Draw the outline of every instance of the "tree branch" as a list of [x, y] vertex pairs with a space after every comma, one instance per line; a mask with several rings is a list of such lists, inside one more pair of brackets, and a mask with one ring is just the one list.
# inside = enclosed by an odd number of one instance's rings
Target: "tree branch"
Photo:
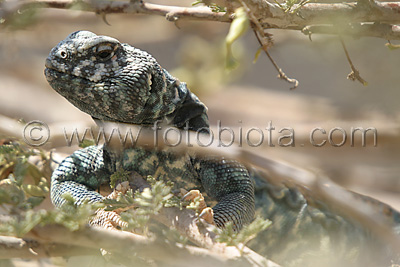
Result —
[[[400, 2], [385, 2], [363, 1], [347, 3], [308, 3], [304, 5], [294, 5], [291, 10], [295, 10], [297, 12], [285, 12], [279, 5], [263, 0], [245, 0], [246, 3], [254, 13], [255, 17], [259, 20], [264, 29], [272, 28], [283, 29], [293, 29], [300, 30], [307, 26], [319, 24], [340, 25], [345, 25], [349, 23], [358, 23], [377, 22], [388, 24], [400, 24]], [[216, 21], [223, 22], [232, 22], [232, 16], [224, 12], [212, 12], [208, 7], [184, 7], [160, 5], [136, 1], [127, 2], [123, 1], [93, 1], [55, 0], [20, 0], [22, 1], [12, 2], [5, 1], [1, 3], [0, 18], [6, 18], [14, 14], [19, 10], [35, 8], [47, 8], [68, 9], [72, 8], [84, 11], [94, 12], [102, 14], [120, 13], [158, 15], [166, 17], [169, 21], [175, 21], [183, 19]], [[367, 27], [363, 27], [363, 36], [381, 37], [375, 30]], [[385, 39], [399, 39], [397, 28], [393, 26], [393, 35], [390, 31], [385, 34]]]
[[359, 71], [357, 70], [352, 62], [345, 44], [342, 37], [340, 35], [339, 37], [340, 41], [346, 56], [348, 62], [352, 71], [351, 72], [347, 77], [349, 79], [353, 81], [357, 80], [358, 81], [365, 86], [368, 84], [360, 75]]
[[[358, 23], [377, 22], [388, 24], [400, 24], [400, 2], [385, 2], [363, 1], [347, 3], [308, 3], [304, 5], [294, 5], [291, 10], [295, 10], [297, 12], [285, 12], [279, 5], [263, 0], [245, 0], [246, 3], [264, 28], [291, 29], [301, 30], [307, 26], [319, 24], [340, 25], [345, 25], [349, 23]], [[22, 1], [11, 2], [5, 1], [1, 3], [0, 10], [0, 18], [6, 18], [21, 10], [35, 8], [47, 8], [68, 9], [73, 8], [79, 10], [99, 13], [100, 14], [122, 13], [131, 14], [143, 14], [164, 16], [168, 21], [175, 21], [184, 19], [195, 20], [203, 20], [225, 22], [232, 22], [231, 14], [223, 12], [212, 12], [208, 7], [188, 7], [170, 6], [153, 4], [140, 1], [94, 1], [56, 0], [20, 0]], [[376, 33], [376, 29], [363, 26], [362, 32], [362, 36], [382, 37]], [[398, 27], [393, 26], [393, 34], [389, 31], [385, 33], [384, 38], [392, 40], [399, 40]], [[357, 27], [347, 34], [353, 34], [359, 27]]]
[[179, 244], [173, 245], [169, 245], [156, 239], [152, 239], [142, 236], [127, 232], [121, 231], [90, 227], [88, 226], [83, 229], [73, 232], [59, 225], [47, 225], [43, 227], [37, 226], [27, 236], [43, 242], [54, 242], [62, 244], [97, 249], [102, 248], [108, 251], [122, 256], [128, 258], [142, 257], [165, 263], [170, 263], [176, 266], [187, 266], [187, 262], [195, 262], [199, 265], [210, 264], [217, 264], [221, 266], [227, 266], [232, 264], [231, 260], [236, 260], [240, 258], [239, 263], [251, 266], [263, 266], [266, 261], [267, 265], [277, 267], [279, 266], [267, 260], [249, 249], [245, 250], [246, 254], [243, 258], [240, 252], [234, 247], [228, 247], [221, 245], [218, 249], [212, 250], [195, 247], [187, 245], [183, 246]]
[[231, 18], [224, 12], [212, 12], [208, 7], [181, 7], [160, 5], [147, 3], [140, 1], [92, 1], [58, 0], [23, 0], [12, 6], [7, 4], [7, 2], [2, 2], [2, 13], [0, 13], [0, 17], [2, 17], [6, 14], [15, 13], [18, 9], [45, 8], [68, 9], [72, 8], [84, 11], [95, 12], [101, 14], [123, 13], [130, 14], [144, 14], [165, 16], [167, 20], [174, 21], [181, 19], [204, 20], [226, 22], [230, 22]]
[[35, 240], [29, 239], [25, 239], [7, 236], [0, 236], [0, 259], [18, 258], [31, 259], [36, 259], [46, 257], [72, 256], [87, 255], [100, 255], [99, 250], [80, 246], [75, 246], [53, 243], [43, 242], [39, 242]]

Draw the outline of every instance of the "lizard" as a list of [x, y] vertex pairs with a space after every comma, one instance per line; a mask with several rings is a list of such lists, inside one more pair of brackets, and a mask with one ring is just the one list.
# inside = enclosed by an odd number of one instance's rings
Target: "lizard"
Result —
[[[101, 201], [104, 197], [95, 190], [102, 185], [109, 185], [111, 175], [121, 168], [145, 177], [150, 174], [157, 179], [173, 180], [175, 190], [182, 188], [189, 190], [198, 189], [205, 197], [207, 203], [213, 203], [212, 214], [214, 222], [217, 227], [223, 228], [227, 222], [232, 222], [236, 232], [253, 220], [255, 212], [272, 221], [272, 226], [262, 232], [248, 245], [256, 251], [279, 263], [296, 266], [322, 262], [326, 265], [351, 264], [369, 265], [371, 258], [387, 265], [399, 258], [386, 246], [378, 242], [368, 231], [350, 219], [337, 214], [325, 205], [307, 195], [301, 189], [283, 183], [277, 184], [235, 160], [216, 156], [198, 156], [192, 153], [177, 154], [170, 150], [153, 148], [133, 147], [117, 151], [105, 145], [92, 146], [78, 150], [64, 160], [53, 173], [51, 179], [51, 200], [55, 206], [60, 207], [64, 204], [63, 193], [69, 193], [75, 198], [77, 206], [85, 201], [94, 202]], [[187, 128], [207, 134], [210, 131], [206, 106], [190, 91], [185, 83], [180, 81], [159, 65], [155, 58], [148, 53], [111, 37], [98, 35], [88, 31], [78, 31], [71, 34], [52, 49], [45, 63], [45, 76], [51, 87], [79, 109], [88, 114], [97, 122], [118, 122], [150, 127], [157, 121], [162, 121], [168, 125], [180, 129]], [[393, 225], [394, 234], [400, 234], [400, 216], [398, 212], [385, 205], [390, 211], [390, 221]]]

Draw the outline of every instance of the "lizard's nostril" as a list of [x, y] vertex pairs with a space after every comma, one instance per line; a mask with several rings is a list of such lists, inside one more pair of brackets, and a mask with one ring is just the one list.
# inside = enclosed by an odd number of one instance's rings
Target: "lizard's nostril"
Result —
[[48, 57], [45, 62], [45, 67], [48, 68], [52, 68], [53, 67], [50, 59]]
[[66, 50], [62, 49], [60, 49], [57, 53], [56, 55], [60, 58], [62, 59], [66, 59], [68, 56], [68, 52]]

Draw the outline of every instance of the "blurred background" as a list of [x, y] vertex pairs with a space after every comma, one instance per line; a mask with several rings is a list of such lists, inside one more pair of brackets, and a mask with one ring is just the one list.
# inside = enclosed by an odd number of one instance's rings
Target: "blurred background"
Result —
[[[354, 64], [368, 83], [368, 87], [346, 79], [350, 69], [338, 37], [334, 36], [314, 35], [311, 42], [307, 36], [295, 31], [273, 30], [275, 45], [269, 52], [289, 77], [299, 79], [300, 85], [296, 90], [289, 90], [291, 85], [277, 78], [277, 73], [265, 55], [261, 54], [257, 62], [252, 62], [259, 45], [251, 30], [234, 45], [234, 54], [241, 66], [230, 73], [225, 70], [224, 38], [229, 30], [229, 24], [213, 22], [178, 21], [176, 25], [159, 16], [114, 14], [106, 16], [110, 26], [103, 22], [102, 17], [88, 12], [65, 10], [44, 9], [28, 15], [9, 26], [0, 26], [0, 115], [22, 121], [40, 120], [49, 124], [57, 124], [81, 122], [93, 125], [91, 118], [70, 104], [49, 86], [44, 76], [44, 62], [51, 48], [73, 31], [88, 30], [101, 35], [108, 35], [151, 53], [161, 65], [189, 86], [208, 107], [210, 120], [214, 126], [220, 120], [222, 126], [246, 130], [252, 127], [259, 127], [264, 133], [264, 145], [252, 149], [258, 153], [324, 174], [343, 186], [355, 191], [372, 196], [400, 210], [399, 154], [400, 150], [399, 122], [400, 118], [400, 74], [400, 50], [391, 51], [385, 46], [386, 40], [371, 38], [356, 39], [349, 37], [343, 37]], [[334, 147], [327, 142], [323, 147], [312, 146], [309, 140], [311, 130], [317, 127], [325, 129], [327, 134], [316, 132], [316, 143], [323, 142], [332, 128], [341, 127], [347, 134], [347, 140], [342, 147]], [[374, 147], [372, 134], [368, 132], [366, 146], [362, 147], [360, 133], [356, 134], [354, 147], [350, 146], [351, 127], [374, 127], [377, 131], [378, 144]], [[283, 147], [279, 145], [278, 138], [289, 133], [286, 129], [279, 133], [284, 126], [295, 130], [295, 146]], [[169, 5], [190, 6], [192, 1], [151, 1]], [[267, 143], [269, 122], [275, 127], [270, 138], [274, 147]], [[332, 139], [337, 144], [342, 141], [342, 132], [336, 131]], [[57, 147], [56, 150], [68, 154], [77, 148]], [[259, 139], [259, 133], [253, 131], [250, 135], [255, 144]]]

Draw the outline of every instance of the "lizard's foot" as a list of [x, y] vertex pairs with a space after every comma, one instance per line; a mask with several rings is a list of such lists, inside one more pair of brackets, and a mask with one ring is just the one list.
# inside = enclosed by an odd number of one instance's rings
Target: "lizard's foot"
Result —
[[[96, 226], [108, 229], [116, 230], [117, 229], [125, 228], [129, 225], [122, 220], [119, 214], [123, 210], [105, 211], [104, 209], [100, 209], [96, 211], [95, 217], [88, 223], [92, 226]], [[105, 198], [112, 199], [117, 199], [119, 193], [125, 194], [130, 188], [129, 182], [125, 181], [116, 185], [115, 189]]]
[[94, 226], [100, 227], [108, 229], [115, 230], [123, 228], [125, 228], [129, 225], [124, 221], [122, 220], [119, 214], [115, 211], [105, 211], [104, 209], [100, 209], [96, 211], [96, 215], [95, 216], [89, 223], [89, 225]]
[[203, 209], [199, 216], [200, 219], [202, 219], [209, 224], [214, 225], [215, 225], [214, 218], [214, 214], [212, 208], [208, 207], [204, 208], [206, 209]]
[[207, 206], [205, 200], [203, 196], [199, 190], [191, 190], [188, 192], [182, 191], [180, 192], [185, 194], [182, 198], [182, 200], [191, 202], [191, 204], [194, 203], [196, 212], [200, 213], [199, 214], [199, 218], [210, 224], [215, 225], [215, 224], [213, 216], [213, 212], [212, 208], [208, 207]]

